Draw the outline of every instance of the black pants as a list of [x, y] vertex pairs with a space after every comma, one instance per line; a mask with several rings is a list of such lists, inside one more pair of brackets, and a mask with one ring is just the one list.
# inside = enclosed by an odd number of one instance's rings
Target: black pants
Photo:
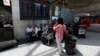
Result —
[[38, 37], [37, 36], [38, 40], [41, 38], [42, 34], [43, 31], [39, 31], [37, 35]]

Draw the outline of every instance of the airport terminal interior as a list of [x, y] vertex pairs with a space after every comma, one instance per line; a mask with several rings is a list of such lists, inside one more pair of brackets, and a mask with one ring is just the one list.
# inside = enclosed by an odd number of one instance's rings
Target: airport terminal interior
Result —
[[100, 56], [100, 0], [0, 0], [0, 56]]

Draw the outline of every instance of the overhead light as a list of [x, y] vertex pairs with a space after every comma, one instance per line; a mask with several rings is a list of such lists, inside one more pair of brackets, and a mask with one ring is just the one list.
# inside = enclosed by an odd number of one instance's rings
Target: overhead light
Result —
[[10, 6], [10, 0], [3, 0], [4, 5], [6, 6]]
[[90, 16], [90, 14], [88, 13], [85, 14], [88, 16]]

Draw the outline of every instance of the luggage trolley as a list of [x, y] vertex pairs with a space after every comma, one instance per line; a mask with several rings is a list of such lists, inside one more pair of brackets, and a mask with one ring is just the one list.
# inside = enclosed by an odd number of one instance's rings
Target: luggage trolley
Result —
[[85, 34], [86, 32], [86, 25], [79, 25], [78, 36], [78, 38], [86, 38]]
[[54, 40], [53, 31], [50, 30], [52, 29], [48, 29], [48, 31], [43, 32], [42, 35], [41, 39], [42, 43], [46, 45], [50, 45], [53, 41]]

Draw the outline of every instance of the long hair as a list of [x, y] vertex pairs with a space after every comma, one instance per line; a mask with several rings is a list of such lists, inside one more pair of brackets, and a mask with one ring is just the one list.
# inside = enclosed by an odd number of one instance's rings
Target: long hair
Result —
[[63, 18], [58, 18], [57, 22], [59, 23], [57, 24], [63, 24]]

